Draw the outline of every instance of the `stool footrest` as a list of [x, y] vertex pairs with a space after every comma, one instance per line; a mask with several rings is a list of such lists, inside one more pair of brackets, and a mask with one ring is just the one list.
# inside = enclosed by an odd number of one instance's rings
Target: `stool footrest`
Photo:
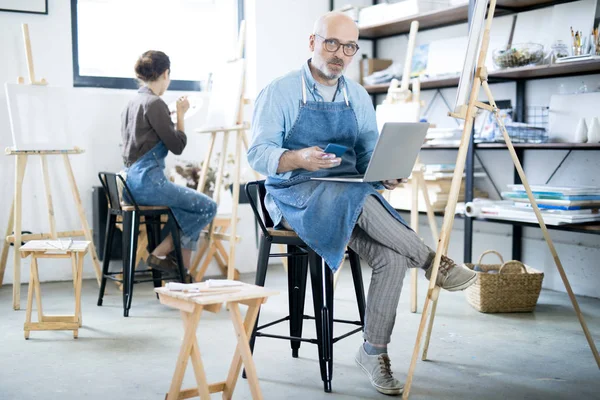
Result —
[[27, 331], [56, 330], [78, 330], [79, 326], [78, 322], [33, 322], [29, 323], [24, 323], [24, 330]]
[[[199, 397], [199, 392], [197, 387], [195, 388], [185, 389], [181, 390], [178, 399], [186, 399], [195, 397]], [[215, 393], [223, 392], [226, 386], [226, 381], [216, 382], [218, 383], [209, 384], [209, 390], [210, 394]]]
[[43, 315], [42, 319], [43, 320], [39, 322], [74, 322], [74, 323], [78, 322], [78, 318], [76, 316], [70, 315], [71, 316], [63, 315]]

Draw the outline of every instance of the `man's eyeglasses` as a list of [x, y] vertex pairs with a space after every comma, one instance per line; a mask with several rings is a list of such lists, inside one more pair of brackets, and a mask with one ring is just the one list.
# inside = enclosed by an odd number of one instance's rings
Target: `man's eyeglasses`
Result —
[[348, 43], [342, 44], [339, 40], [331, 38], [326, 38], [317, 34], [313, 34], [323, 40], [325, 50], [333, 53], [337, 51], [342, 46], [343, 52], [346, 56], [352, 56], [356, 54], [359, 49], [358, 45], [354, 43]]

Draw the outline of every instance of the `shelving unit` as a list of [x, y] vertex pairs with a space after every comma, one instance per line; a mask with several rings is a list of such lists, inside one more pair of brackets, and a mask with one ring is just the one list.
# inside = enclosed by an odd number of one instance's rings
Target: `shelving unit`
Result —
[[[390, 21], [385, 23], [361, 27], [359, 39], [379, 39], [398, 35], [408, 33], [410, 28], [410, 23], [415, 19], [419, 21], [419, 30], [423, 30], [437, 28], [445, 26], [468, 22], [468, 4], [464, 4], [440, 10], [431, 11], [414, 16], [405, 17]], [[500, 16], [516, 12], [530, 11], [534, 9], [576, 0], [555, 1], [549, 0], [498, 0], [495, 15]]]
[[[500, 70], [490, 72], [489, 79], [491, 83], [498, 82], [515, 81], [516, 87], [515, 122], [525, 122], [525, 81], [532, 79], [543, 79], [600, 73], [600, 60], [592, 60], [562, 64], [531, 66]], [[474, 5], [474, 0], [470, 0], [469, 4], [462, 5], [403, 18], [381, 24], [360, 28], [360, 38], [373, 41], [373, 57], [377, 58], [377, 40], [407, 33], [412, 20], [419, 20], [420, 30], [439, 28], [444, 26], [468, 22], [469, 5]], [[472, 262], [473, 221], [491, 222], [512, 225], [512, 259], [522, 259], [522, 227], [538, 227], [538, 225], [523, 222], [480, 218], [461, 217], [464, 221], [464, 262]], [[527, 11], [570, 2], [575, 0], [497, 0], [496, 15], [498, 16]], [[567, 156], [573, 151], [600, 151], [600, 144], [547, 143], [543, 144], [513, 144], [522, 164], [527, 150], [569, 150]], [[468, 151], [466, 164], [465, 195], [467, 201], [472, 200], [474, 187], [474, 162], [476, 150], [484, 150], [507, 149], [506, 145], [499, 143], [484, 143], [476, 144], [472, 143]], [[457, 87], [459, 79], [457, 75], [438, 78], [421, 79], [421, 90]], [[549, 229], [585, 233], [600, 234], [600, 224], [582, 225], [571, 225], [548, 226]], [[389, 85], [364, 86], [371, 95], [386, 93]], [[424, 146], [422, 150], [451, 150], [459, 146], [445, 145], [435, 145], [433, 146]], [[514, 174], [514, 183], [521, 183], [515, 169]], [[562, 161], [557, 168], [561, 167]]]
[[[590, 61], [573, 62], [569, 63], [535, 66], [528, 66], [517, 68], [513, 68], [495, 71], [489, 73], [489, 79], [490, 83], [506, 81], [514, 81], [532, 79], [538, 79], [551, 78], [600, 73], [600, 60], [588, 60]], [[421, 80], [421, 89], [438, 89], [457, 86], [459, 79], [458, 75], [456, 76], [437, 78], [425, 78]], [[365, 88], [369, 94], [382, 94], [387, 92], [390, 84], [369, 85], [365, 85]]]

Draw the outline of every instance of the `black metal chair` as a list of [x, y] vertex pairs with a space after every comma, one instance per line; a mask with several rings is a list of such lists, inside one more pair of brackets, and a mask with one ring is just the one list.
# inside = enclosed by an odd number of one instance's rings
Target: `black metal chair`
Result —
[[[108, 172], [100, 172], [98, 176], [107, 195], [109, 204], [103, 253], [103, 272], [97, 305], [102, 306], [107, 279], [122, 282], [124, 316], [128, 318], [131, 307], [134, 283], [153, 282], [155, 287], [161, 287], [161, 280], [176, 280], [183, 283], [185, 279], [185, 272], [181, 250], [179, 231], [176, 221], [170, 209], [165, 206], [139, 206], [135, 200], [122, 176]], [[161, 227], [164, 223], [165, 229], [164, 234], [171, 233], [173, 240], [175, 255], [179, 269], [175, 274], [166, 275], [157, 270], [151, 269], [152, 278], [146, 277], [137, 278], [136, 275], [143, 274], [148, 274], [148, 270], [136, 271], [135, 265], [140, 227], [141, 222], [146, 225], [146, 232], [148, 239], [148, 251], [152, 252], [161, 241]], [[122, 223], [123, 235], [123, 271], [110, 272], [109, 268], [113, 238], [118, 223]], [[131, 205], [124, 203], [121, 198], [119, 182], [126, 193]], [[167, 221], [163, 223], [162, 216], [167, 216]], [[122, 279], [116, 276], [122, 273]]]
[[[286, 230], [275, 230], [264, 204], [266, 192], [264, 181], [246, 183], [245, 191], [261, 230], [260, 234], [257, 272], [255, 284], [263, 287], [265, 283], [269, 257], [287, 257], [288, 265], [289, 315], [258, 327], [258, 318], [250, 340], [250, 346], [253, 352], [256, 337], [266, 337], [289, 340], [292, 350], [292, 357], [297, 359], [301, 342], [317, 344], [318, 348], [320, 367], [325, 392], [331, 392], [331, 385], [333, 365], [333, 344], [337, 341], [363, 330], [364, 325], [365, 297], [359, 256], [349, 248], [348, 253], [356, 294], [360, 321], [334, 320], [333, 303], [334, 286], [332, 271], [321, 258], [301, 240], [295, 232]], [[315, 317], [304, 315], [304, 309], [307, 275], [310, 266], [310, 272]], [[290, 336], [275, 335], [262, 332], [265, 328], [288, 320]], [[317, 339], [302, 338], [303, 319], [315, 319]], [[356, 325], [358, 327], [338, 337], [333, 337], [333, 322]], [[287, 244], [287, 253], [270, 254], [272, 244]], [[260, 202], [260, 211], [256, 204]]]

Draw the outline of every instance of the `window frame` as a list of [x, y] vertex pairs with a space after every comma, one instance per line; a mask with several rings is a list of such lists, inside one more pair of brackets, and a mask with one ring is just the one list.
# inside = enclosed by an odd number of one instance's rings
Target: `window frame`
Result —
[[[137, 80], [133, 78], [114, 77], [94, 76], [80, 75], [78, 45], [79, 41], [78, 34], [78, 20], [77, 16], [78, 4], [78, 0], [71, 0], [71, 21], [72, 43], [73, 77], [73, 87], [87, 87], [117, 89], [138, 89], [139, 85]], [[171, 80], [169, 87], [170, 90], [183, 91], [201, 91], [205, 90], [200, 81], [182, 80]], [[244, 0], [237, 0], [238, 28], [238, 34], [241, 22], [244, 18]]]

